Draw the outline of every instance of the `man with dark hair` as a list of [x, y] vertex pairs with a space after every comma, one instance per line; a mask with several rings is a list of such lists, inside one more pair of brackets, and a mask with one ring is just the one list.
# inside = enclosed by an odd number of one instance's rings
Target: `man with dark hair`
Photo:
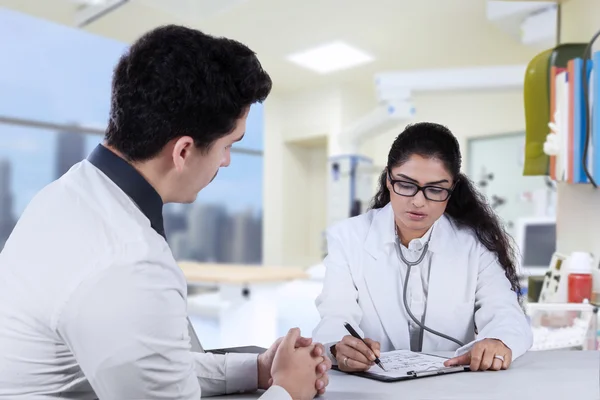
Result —
[[36, 195], [22, 215], [0, 256], [0, 398], [196, 399], [202, 396], [265, 389], [264, 399], [307, 399], [324, 392], [328, 382], [327, 371], [331, 366], [322, 346], [302, 337], [295, 328], [260, 356], [239, 354], [213, 355], [204, 353], [186, 316], [186, 281], [167, 244], [162, 219], [162, 204], [170, 202], [189, 203], [215, 178], [219, 168], [229, 166], [231, 146], [242, 139], [250, 106], [267, 98], [273, 84], [252, 51], [237, 41], [212, 37], [195, 30], [177, 26], [155, 28], [134, 43], [114, 70], [111, 110], [105, 140], [87, 158]]

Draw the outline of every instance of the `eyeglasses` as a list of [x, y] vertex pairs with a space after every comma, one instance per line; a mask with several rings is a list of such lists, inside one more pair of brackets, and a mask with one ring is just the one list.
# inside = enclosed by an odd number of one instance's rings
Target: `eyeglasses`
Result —
[[388, 170], [388, 176], [392, 187], [395, 193], [401, 196], [408, 197], [413, 197], [420, 191], [422, 191], [426, 199], [435, 202], [442, 202], [447, 200], [453, 192], [456, 182], [450, 189], [434, 186], [420, 186], [412, 182], [401, 180], [393, 179], [390, 172]]

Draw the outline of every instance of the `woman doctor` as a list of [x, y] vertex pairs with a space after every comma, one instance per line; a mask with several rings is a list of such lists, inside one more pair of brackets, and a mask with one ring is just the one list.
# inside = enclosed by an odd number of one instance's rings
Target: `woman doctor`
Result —
[[[433, 123], [420, 123], [409, 126], [397, 137], [390, 150], [386, 170], [381, 174], [379, 191], [373, 200], [372, 209], [365, 214], [341, 222], [328, 231], [328, 254], [324, 261], [326, 272], [323, 290], [315, 302], [322, 319], [313, 333], [314, 339], [327, 344], [332, 358], [341, 370], [351, 372], [369, 369], [380, 352], [401, 349], [426, 352], [439, 351], [455, 351], [455, 357], [446, 362], [446, 366], [469, 365], [472, 370], [498, 370], [508, 368], [512, 361], [527, 351], [532, 346], [532, 333], [518, 297], [520, 289], [511, 242], [496, 216], [465, 175], [460, 173], [461, 157], [457, 140], [447, 128]], [[368, 343], [369, 347], [348, 334], [343, 323], [349, 323]]]

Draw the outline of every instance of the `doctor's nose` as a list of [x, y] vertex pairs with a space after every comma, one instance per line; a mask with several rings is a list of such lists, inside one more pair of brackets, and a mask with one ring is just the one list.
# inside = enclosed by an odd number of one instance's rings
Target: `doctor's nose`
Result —
[[425, 199], [424, 194], [422, 191], [418, 191], [414, 197], [413, 195], [412, 201], [412, 205], [417, 208], [422, 208], [426, 203], [426, 197]]

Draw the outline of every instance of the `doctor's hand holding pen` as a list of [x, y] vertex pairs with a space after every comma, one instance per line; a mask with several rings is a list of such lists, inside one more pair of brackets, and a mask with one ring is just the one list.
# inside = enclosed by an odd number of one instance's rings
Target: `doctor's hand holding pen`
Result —
[[351, 335], [345, 335], [342, 340], [333, 346], [331, 350], [332, 354], [336, 359], [338, 364], [339, 369], [345, 372], [352, 372], [365, 371], [375, 365], [375, 361], [380, 355], [380, 343], [367, 338], [363, 341]]

